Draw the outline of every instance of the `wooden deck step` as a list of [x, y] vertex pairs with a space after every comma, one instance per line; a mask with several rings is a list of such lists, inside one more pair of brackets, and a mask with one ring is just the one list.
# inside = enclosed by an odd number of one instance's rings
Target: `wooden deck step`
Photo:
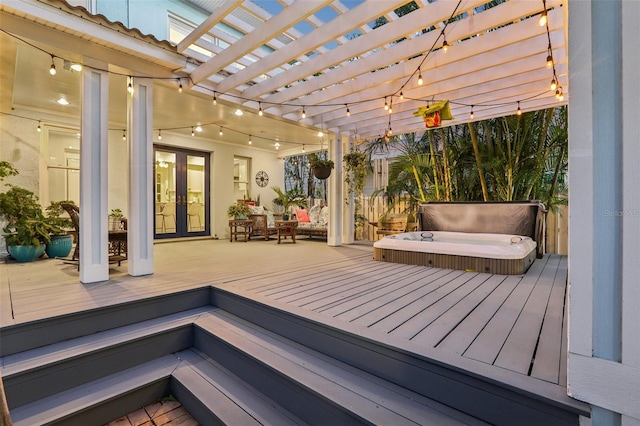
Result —
[[480, 421], [408, 390], [314, 351], [222, 311], [203, 315], [195, 321], [194, 345], [245, 381], [307, 423], [316, 423], [320, 418], [324, 424], [382, 424], [405, 425], [428, 424], [450, 425], [459, 424], [485, 424]]
[[126, 413], [131, 412], [153, 401], [169, 394], [169, 378], [171, 374], [179, 364], [179, 360], [173, 355], [167, 355], [149, 362], [50, 396], [41, 400], [9, 410], [11, 415], [14, 426], [30, 426], [48, 424], [63, 424], [67, 426], [80, 426], [105, 424], [114, 419]]
[[209, 306], [158, 318], [77, 338], [3, 357], [1, 371], [10, 410], [97, 379], [152, 360], [192, 346], [192, 324], [195, 318], [213, 309]]
[[251, 386], [223, 367], [213, 359], [194, 348], [175, 354], [180, 360], [180, 366], [172, 373], [172, 393], [190, 413], [199, 419], [200, 423], [207, 425], [217, 424], [240, 425], [252, 425], [269, 424], [285, 426], [303, 424], [304, 422], [278, 405], [265, 395], [258, 392]]

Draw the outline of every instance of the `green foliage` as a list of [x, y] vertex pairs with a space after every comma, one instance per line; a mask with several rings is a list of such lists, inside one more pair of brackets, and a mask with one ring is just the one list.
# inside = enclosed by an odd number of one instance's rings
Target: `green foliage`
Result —
[[[506, 201], [513, 200], [540, 200], [551, 210], [566, 203], [567, 189], [566, 185], [568, 142], [566, 107], [529, 112], [522, 115], [496, 118], [467, 124], [429, 130], [419, 137], [414, 134], [407, 134], [387, 139], [382, 138], [369, 144], [366, 151], [379, 154], [394, 151], [398, 153], [389, 166], [389, 183], [385, 189], [374, 194], [388, 197], [392, 205], [397, 200], [409, 197], [412, 209], [425, 200], [462, 201], [482, 201], [486, 192], [488, 200]], [[477, 152], [472, 141], [475, 137]]]
[[48, 223], [61, 229], [62, 230], [73, 230], [73, 223], [61, 205], [64, 203], [71, 204], [75, 204], [75, 202], [70, 200], [63, 200], [65, 201], [52, 202], [45, 210]]
[[121, 210], [122, 209], [117, 208], [116, 209], [112, 209], [110, 213], [109, 212], [109, 217], [115, 219], [120, 219], [124, 217], [124, 215]]
[[309, 165], [312, 169], [316, 168], [320, 168], [327, 167], [331, 169], [335, 168], [334, 167], [334, 162], [332, 161], [333, 160], [320, 158], [316, 153], [313, 153], [308, 156]]
[[4, 178], [10, 176], [14, 176], [18, 174], [18, 172], [11, 164], [11, 163], [4, 161], [0, 161], [0, 181], [4, 180]]
[[243, 203], [234, 204], [229, 206], [227, 210], [227, 214], [229, 218], [247, 217], [251, 214], [251, 210], [249, 206]]
[[53, 234], [63, 233], [62, 229], [49, 221], [44, 215], [37, 196], [31, 191], [12, 185], [8, 184], [9, 189], [7, 192], [0, 194], [0, 216], [7, 222], [3, 228], [7, 245], [39, 245], [43, 243], [50, 243], [50, 235]]
[[290, 208], [294, 206], [302, 208], [307, 208], [307, 196], [300, 188], [296, 187], [289, 190], [285, 192], [281, 190], [281, 188], [277, 186], [271, 187], [277, 195], [277, 199], [274, 199], [274, 204], [283, 206], [285, 212], [288, 212]]

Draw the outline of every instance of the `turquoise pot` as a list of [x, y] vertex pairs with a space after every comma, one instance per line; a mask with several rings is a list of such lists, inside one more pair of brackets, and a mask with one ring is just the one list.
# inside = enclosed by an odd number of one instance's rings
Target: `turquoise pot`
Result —
[[41, 243], [39, 246], [19, 246], [21, 245], [13, 246], [8, 246], [8, 250], [11, 256], [18, 262], [29, 262], [34, 260], [41, 256], [44, 253], [46, 245]]
[[60, 258], [67, 257], [71, 251], [73, 242], [71, 235], [52, 235], [51, 238], [51, 243], [47, 244], [45, 249], [46, 253], [49, 258]]

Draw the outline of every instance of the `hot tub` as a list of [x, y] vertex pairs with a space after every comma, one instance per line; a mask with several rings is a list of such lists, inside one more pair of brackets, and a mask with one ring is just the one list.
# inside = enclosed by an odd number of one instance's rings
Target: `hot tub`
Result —
[[374, 260], [397, 263], [455, 269], [496, 274], [524, 274], [536, 258], [536, 242], [529, 237], [502, 234], [471, 233], [436, 231], [418, 231], [385, 236], [380, 240], [374, 243]]

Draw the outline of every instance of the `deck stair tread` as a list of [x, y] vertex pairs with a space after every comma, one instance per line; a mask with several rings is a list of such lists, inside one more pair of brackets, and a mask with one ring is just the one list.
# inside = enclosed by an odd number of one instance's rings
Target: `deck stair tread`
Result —
[[213, 309], [209, 306], [194, 309], [71, 339], [10, 355], [1, 358], [2, 365], [0, 369], [7, 395], [7, 400], [10, 408], [21, 406], [47, 397], [90, 381], [151, 360], [191, 346], [192, 324], [195, 318]]
[[303, 421], [287, 411], [263, 394], [259, 392], [208, 356], [197, 349], [190, 349], [175, 354], [181, 361], [180, 365], [173, 373], [172, 378], [177, 381], [194, 397], [221, 421], [225, 424], [239, 424], [243, 425], [258, 424], [270, 424], [282, 426], [303, 424]]
[[49, 365], [79, 357], [109, 347], [150, 335], [160, 333], [167, 330], [191, 324], [195, 318], [214, 309], [211, 305], [161, 317], [80, 337], [25, 351], [1, 357], [0, 371], [5, 381], [10, 377], [24, 371], [31, 371]]
[[[354, 415], [357, 421], [378, 424], [422, 424], [430, 422], [434, 424], [484, 424], [478, 420], [408, 390], [350, 366], [263, 329], [223, 311], [219, 311], [200, 317], [194, 324], [224, 343], [242, 351], [243, 355], [264, 364], [267, 369], [296, 382], [312, 393], [334, 404], [340, 403]], [[216, 351], [215, 347], [203, 348], [207, 345], [198, 345], [203, 352]]]
[[134, 367], [59, 393], [35, 402], [21, 406], [11, 410], [11, 415], [14, 426], [29, 426], [59, 422], [63, 424], [66, 417], [98, 405], [151, 383], [167, 379], [179, 364], [179, 360], [173, 355], [165, 355], [147, 363]]

